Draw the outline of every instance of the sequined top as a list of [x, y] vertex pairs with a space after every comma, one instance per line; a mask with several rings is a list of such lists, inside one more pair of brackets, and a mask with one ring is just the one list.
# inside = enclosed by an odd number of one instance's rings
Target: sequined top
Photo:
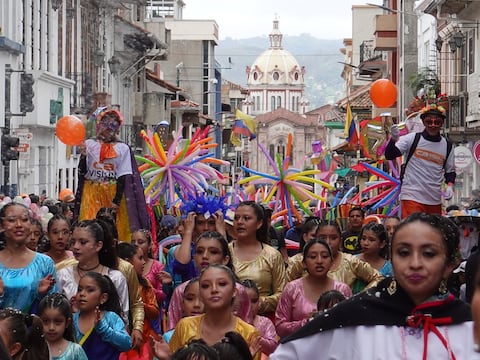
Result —
[[264, 316], [257, 315], [254, 320], [253, 324], [260, 334], [260, 338], [261, 352], [267, 356], [274, 352], [278, 345], [277, 334], [273, 322], [268, 318]]
[[[201, 323], [205, 315], [203, 313], [202, 315], [187, 317], [180, 320], [177, 325], [169, 343], [170, 350], [173, 352], [189, 343], [192, 339], [199, 339], [201, 336]], [[251, 325], [236, 317], [236, 321], [234, 331], [240, 334], [245, 340], [250, 347], [259, 335], [258, 331]], [[253, 358], [256, 360], [260, 359], [260, 352]]]
[[[53, 275], [56, 281], [57, 277], [53, 260], [45, 254], [35, 253], [33, 259], [27, 266], [20, 268], [7, 268], [0, 261], [0, 276], [3, 281], [4, 287], [4, 293], [0, 300], [0, 308], [11, 307], [20, 310], [25, 313], [29, 312], [32, 305], [37, 298], [39, 298], [38, 289], [40, 281], [48, 275]], [[58, 288], [56, 283], [48, 293], [58, 292]]]
[[[336, 270], [331, 270], [328, 272], [328, 276], [335, 280], [340, 281], [346, 284], [352, 289], [356, 279], [362, 280], [367, 284], [366, 289], [374, 286], [383, 278], [381, 274], [367, 263], [350, 254], [339, 252], [339, 256], [341, 257], [339, 265]], [[291, 281], [300, 278], [304, 273], [304, 269], [302, 264], [303, 254], [298, 254], [289, 259], [289, 265], [287, 269], [287, 281]]]
[[[303, 277], [287, 283], [280, 298], [275, 315], [275, 322], [277, 333], [282, 338], [294, 332], [307, 323], [309, 319], [317, 312], [317, 303], [309, 300], [305, 294], [304, 281], [305, 277]], [[352, 297], [352, 291], [348, 285], [340, 281], [333, 280], [333, 286], [330, 290], [336, 290], [342, 293], [347, 298]]]
[[[182, 310], [183, 295], [186, 287], [189, 282], [190, 281], [186, 281], [176, 287], [171, 297], [168, 309], [168, 329], [173, 329], [181, 318], [183, 317], [183, 308]], [[244, 286], [236, 282], [236, 287], [237, 293], [234, 301], [238, 301], [238, 307], [235, 314], [239, 317], [244, 321], [250, 323], [251, 321], [251, 308], [250, 299], [248, 295]]]
[[70, 341], [69, 342], [66, 349], [65, 350], [61, 355], [57, 356], [52, 356], [51, 359], [54, 360], [88, 360], [87, 356], [84, 351], [82, 347], [78, 344]]
[[153, 262], [150, 268], [148, 273], [144, 277], [149, 280], [153, 288], [158, 303], [160, 304], [165, 300], [166, 296], [164, 292], [163, 291], [163, 285], [161, 280], [157, 279], [157, 274], [164, 270], [164, 265], [158, 261], [157, 260], [153, 260]]
[[281, 253], [274, 248], [266, 244], [262, 244], [263, 248], [259, 256], [253, 260], [249, 261], [241, 261], [236, 257], [235, 252], [234, 241], [229, 246], [236, 275], [240, 280], [244, 280], [248, 279], [252, 280], [257, 284], [261, 298], [262, 299], [259, 311], [261, 313], [274, 312], [276, 307], [285, 283], [285, 266]]

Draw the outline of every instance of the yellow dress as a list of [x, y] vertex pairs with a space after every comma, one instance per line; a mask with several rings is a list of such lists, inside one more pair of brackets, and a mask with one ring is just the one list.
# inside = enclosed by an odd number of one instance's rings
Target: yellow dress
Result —
[[[369, 288], [375, 286], [383, 277], [376, 269], [372, 268], [369, 264], [350, 254], [339, 252], [339, 256], [341, 256], [340, 264], [337, 269], [328, 271], [328, 276], [333, 279], [347, 284], [351, 288], [352, 288], [357, 278], [368, 284], [365, 288]], [[302, 262], [303, 254], [298, 253], [289, 259], [289, 265], [287, 269], [287, 283], [303, 276], [304, 274], [304, 270]]]
[[[205, 315], [200, 315], [183, 318], [178, 322], [169, 343], [170, 350], [173, 352], [182, 347], [187, 345], [190, 341], [201, 338], [201, 323]], [[234, 331], [240, 334], [245, 340], [250, 347], [259, 335], [258, 331], [251, 325], [245, 322], [236, 316], [236, 322]], [[253, 359], [260, 360], [260, 352], [258, 352]]]
[[275, 312], [277, 304], [283, 289], [286, 283], [285, 266], [282, 256], [279, 251], [264, 243], [262, 251], [256, 259], [249, 261], [241, 261], [236, 257], [235, 252], [234, 241], [229, 246], [236, 275], [240, 280], [244, 280], [248, 279], [252, 280], [257, 284], [262, 301], [259, 309], [260, 313]]

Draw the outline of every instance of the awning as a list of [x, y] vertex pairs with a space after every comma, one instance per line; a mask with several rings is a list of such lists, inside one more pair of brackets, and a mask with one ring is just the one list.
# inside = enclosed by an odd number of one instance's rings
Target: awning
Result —
[[344, 122], [334, 121], [327, 121], [322, 125], [325, 127], [331, 129], [344, 129], [345, 125]]

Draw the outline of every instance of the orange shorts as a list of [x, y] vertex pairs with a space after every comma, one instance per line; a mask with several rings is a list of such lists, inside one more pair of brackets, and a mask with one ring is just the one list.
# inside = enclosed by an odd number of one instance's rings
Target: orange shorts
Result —
[[441, 204], [435, 205], [428, 205], [419, 203], [412, 200], [401, 200], [401, 218], [404, 219], [409, 215], [416, 212], [423, 212], [431, 214], [437, 214], [441, 215], [442, 208]]

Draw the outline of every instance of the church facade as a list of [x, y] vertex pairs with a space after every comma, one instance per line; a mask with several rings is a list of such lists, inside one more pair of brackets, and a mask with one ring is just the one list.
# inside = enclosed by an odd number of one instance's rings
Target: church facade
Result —
[[308, 101], [305, 97], [305, 67], [299, 65], [295, 57], [282, 46], [282, 40], [283, 36], [279, 29], [279, 23], [276, 18], [273, 22], [273, 29], [269, 36], [271, 46], [259, 56], [252, 65], [246, 69], [247, 75], [247, 87], [248, 93], [242, 105], [242, 111], [254, 117], [257, 124], [257, 138], [251, 141], [244, 141], [243, 158], [248, 167], [257, 171], [269, 173], [274, 172], [267, 159], [258, 146], [258, 143], [262, 144], [270, 156], [275, 159], [278, 153], [282, 160], [286, 157], [288, 138], [289, 134], [293, 134], [292, 151], [290, 166], [302, 170], [311, 166], [310, 159], [312, 152], [312, 142], [319, 140], [325, 143], [327, 135], [322, 118], [317, 111], [308, 111]]

